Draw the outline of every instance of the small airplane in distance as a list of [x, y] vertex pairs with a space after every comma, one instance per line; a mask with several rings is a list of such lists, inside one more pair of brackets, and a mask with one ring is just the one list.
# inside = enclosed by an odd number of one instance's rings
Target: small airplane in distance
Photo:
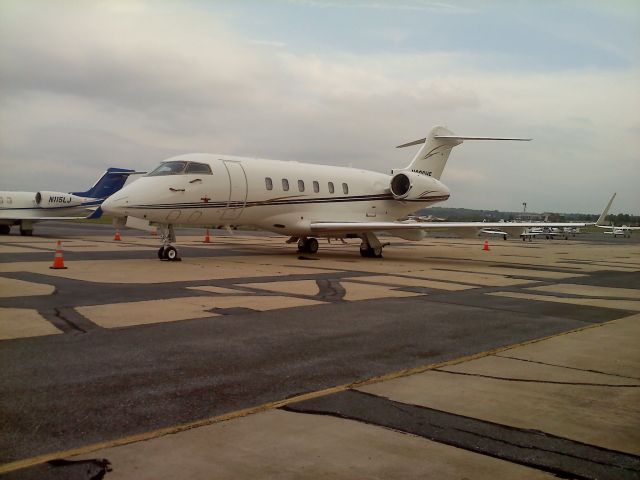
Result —
[[[360, 253], [363, 257], [381, 257], [384, 246], [376, 234], [382, 233], [414, 241], [424, 239], [427, 231], [449, 231], [464, 236], [476, 236], [481, 229], [496, 228], [517, 236], [526, 228], [540, 226], [540, 223], [470, 222], [420, 222], [399, 220], [416, 211], [448, 199], [451, 191], [440, 180], [452, 148], [468, 140], [503, 140], [528, 141], [532, 139], [460, 136], [443, 127], [433, 127], [427, 137], [402, 145], [397, 148], [423, 144], [407, 168], [392, 170], [391, 175], [358, 169], [333, 166], [208, 154], [186, 154], [167, 159], [151, 172], [127, 186], [104, 202], [101, 209], [116, 218], [116, 225], [128, 225], [130, 219], [158, 225], [162, 245], [158, 251], [159, 259], [179, 260], [177, 249], [170, 244], [176, 241], [174, 224], [198, 226], [215, 225], [247, 225], [289, 236], [288, 243], [298, 242], [298, 252], [317, 253], [319, 244], [317, 238], [361, 238]], [[581, 227], [586, 223], [545, 223], [546, 227]]]
[[502, 230], [493, 228], [484, 228], [486, 229], [482, 229], [479, 233], [479, 236], [497, 237], [501, 237], [503, 240], [507, 240], [508, 236], [508, 233]]
[[621, 236], [625, 238], [630, 238], [633, 230], [640, 230], [640, 227], [632, 227], [624, 225], [620, 226], [608, 225], [604, 225], [609, 209], [617, 193], [614, 193], [605, 209], [596, 223], [597, 227], [609, 230], [602, 233], [611, 235], [615, 238], [616, 237]]
[[530, 240], [530, 241], [534, 238], [543, 237], [549, 240], [558, 237], [563, 237], [567, 240], [570, 234], [568, 230], [576, 229], [576, 227], [565, 227], [561, 230], [560, 228], [540, 227], [534, 227], [527, 229], [519, 235], [523, 241]]
[[19, 225], [21, 235], [28, 236], [33, 235], [33, 223], [45, 220], [63, 220], [89, 218], [99, 218], [102, 213], [100, 206], [105, 199], [122, 188], [130, 174], [139, 173], [132, 170], [111, 167], [107, 170], [89, 190], [81, 192], [64, 193], [48, 191], [30, 192], [8, 191], [0, 191], [0, 234], [9, 234], [12, 225]]

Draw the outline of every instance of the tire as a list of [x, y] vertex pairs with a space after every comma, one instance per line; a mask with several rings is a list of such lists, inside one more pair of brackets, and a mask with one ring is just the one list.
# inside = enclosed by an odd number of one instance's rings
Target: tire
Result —
[[178, 253], [176, 249], [172, 246], [169, 246], [165, 248], [164, 253], [164, 258], [167, 260], [172, 261], [176, 261], [178, 258]]
[[306, 240], [301, 238], [301, 239], [298, 240], [298, 252], [301, 253], [306, 253], [307, 251], [307, 245]]
[[367, 245], [368, 246], [361, 245], [360, 248], [360, 253], [362, 257], [369, 258], [381, 258], [382, 256], [382, 247], [375, 248], [375, 249]]
[[165, 247], [163, 246], [158, 250], [157, 254], [159, 259], [161, 260], [165, 259], [164, 250], [165, 252]]
[[10, 228], [12, 228], [8, 225], [0, 225], [0, 234], [4, 235], [8, 235], [10, 232]]
[[308, 238], [305, 243], [306, 243], [306, 251], [309, 253], [313, 254], [317, 253], [319, 246], [319, 244], [316, 238]]
[[32, 236], [33, 234], [33, 229], [27, 230], [20, 229], [20, 234], [23, 236]]

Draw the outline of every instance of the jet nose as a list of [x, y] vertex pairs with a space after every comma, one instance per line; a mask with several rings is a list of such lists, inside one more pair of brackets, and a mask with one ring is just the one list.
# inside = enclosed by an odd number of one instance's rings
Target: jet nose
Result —
[[101, 205], [103, 212], [113, 216], [124, 216], [124, 209], [126, 205], [126, 196], [114, 195], [105, 200]]

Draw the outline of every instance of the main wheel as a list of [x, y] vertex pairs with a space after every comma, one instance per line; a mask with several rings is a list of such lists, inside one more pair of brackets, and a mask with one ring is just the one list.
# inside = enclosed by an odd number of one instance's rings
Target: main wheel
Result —
[[165, 254], [164, 256], [165, 248], [163, 245], [158, 251], [157, 254], [159, 259], [161, 260], [165, 259]]
[[305, 243], [306, 243], [306, 251], [313, 254], [317, 253], [319, 246], [319, 244], [316, 238], [308, 238]]
[[178, 253], [176, 249], [172, 246], [169, 246], [165, 248], [164, 253], [164, 258], [170, 261], [176, 261], [178, 258]]
[[369, 258], [381, 258], [382, 256], [382, 246], [374, 248], [371, 247], [363, 243], [360, 247], [360, 253], [362, 257]]
[[305, 253], [307, 250], [307, 246], [306, 239], [300, 238], [298, 241], [298, 252], [301, 253]]
[[32, 236], [33, 234], [33, 230], [31, 229], [22, 229], [21, 227], [20, 232], [22, 236]]
[[10, 228], [12, 228], [8, 225], [0, 225], [0, 234], [5, 235], [9, 234], [10, 232]]

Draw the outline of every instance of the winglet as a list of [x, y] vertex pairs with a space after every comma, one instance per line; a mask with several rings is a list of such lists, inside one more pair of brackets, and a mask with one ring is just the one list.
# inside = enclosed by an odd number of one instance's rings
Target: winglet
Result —
[[615, 197], [617, 193], [614, 193], [610, 200], [598, 219], [595, 225], [599, 227], [603, 227], [607, 226], [604, 223], [608, 214], [610, 208]]

